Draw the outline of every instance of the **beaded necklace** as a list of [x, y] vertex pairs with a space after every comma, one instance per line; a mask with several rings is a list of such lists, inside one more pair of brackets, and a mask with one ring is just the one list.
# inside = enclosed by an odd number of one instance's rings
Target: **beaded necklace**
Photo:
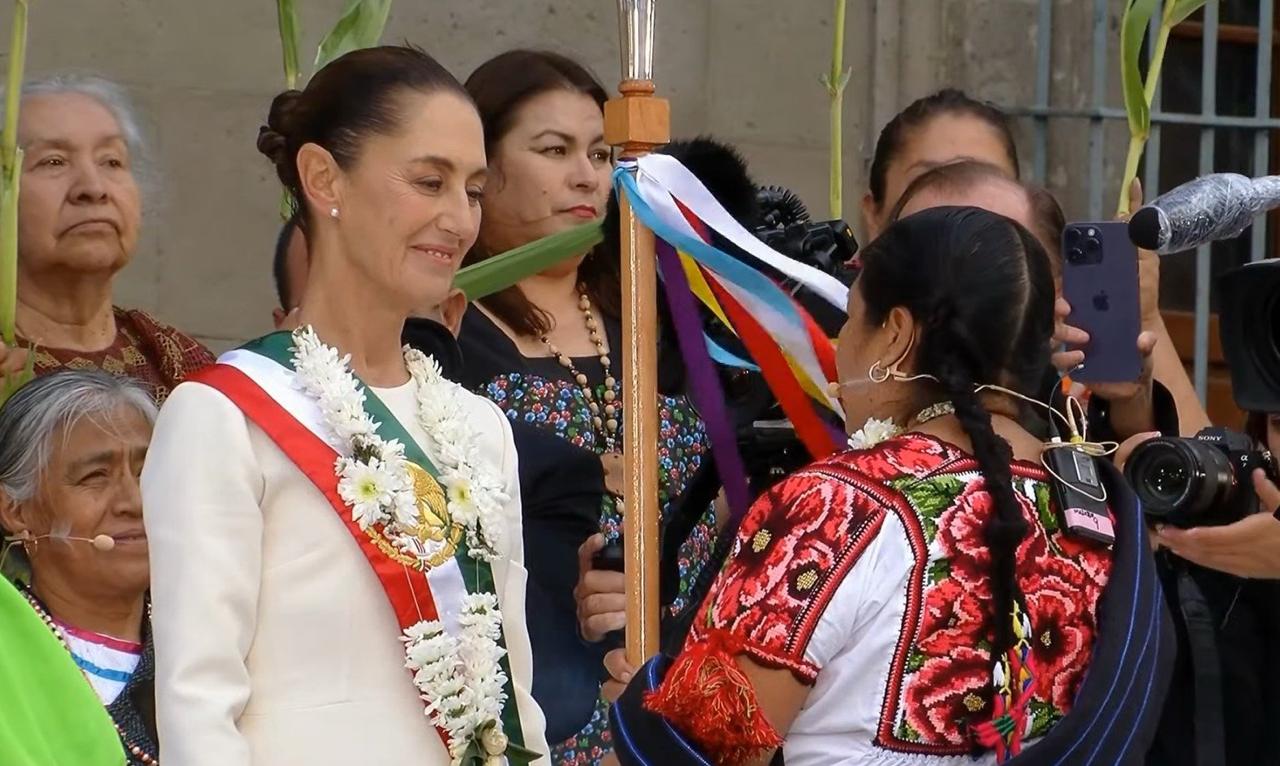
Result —
[[[35, 597], [29, 591], [22, 589], [22, 595], [69, 655], [75, 656], [66, 639], [64, 632], [51, 615]], [[112, 718], [112, 723], [122, 743], [134, 758], [149, 766], [159, 766], [158, 759], [147, 753], [140, 747], [130, 741], [121, 727]], [[147, 607], [147, 620], [151, 619], [151, 606], [148, 600]]]
[[616, 380], [611, 373], [611, 361], [606, 352], [597, 321], [592, 311], [589, 296], [580, 290], [579, 295], [579, 308], [583, 312], [590, 339], [596, 347], [604, 373], [603, 408], [590, 386], [588, 377], [574, 366], [572, 358], [559, 351], [545, 334], [539, 338], [560, 364], [567, 369], [582, 392], [592, 416], [592, 423], [604, 446], [606, 452], [615, 451], [617, 444], [617, 433], [619, 425], [615, 391]]

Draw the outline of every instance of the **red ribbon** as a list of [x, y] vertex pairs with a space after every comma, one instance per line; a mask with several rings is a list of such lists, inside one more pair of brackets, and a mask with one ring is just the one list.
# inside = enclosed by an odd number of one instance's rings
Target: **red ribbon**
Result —
[[778, 345], [767, 332], [738, 301], [712, 277], [707, 282], [736, 328], [740, 337], [795, 429], [797, 435], [815, 460], [836, 452], [837, 446], [825, 424], [815, 411], [807, 394], [800, 385]]

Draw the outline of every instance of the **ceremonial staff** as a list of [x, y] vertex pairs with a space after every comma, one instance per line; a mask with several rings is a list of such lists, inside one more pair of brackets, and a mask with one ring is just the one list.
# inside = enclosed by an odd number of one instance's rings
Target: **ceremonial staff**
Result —
[[[654, 235], [634, 217], [626, 195], [618, 192], [623, 305], [622, 396], [627, 419], [623, 441], [625, 473], [624, 549], [628, 599], [626, 640], [627, 659], [636, 666], [657, 652], [659, 623], [658, 572], [659, 530], [657, 443], [658, 436], [656, 375], [657, 361], [656, 260]], [[605, 140], [619, 148], [621, 158], [638, 157], [669, 141], [669, 103], [656, 97], [652, 76], [655, 0], [618, 0], [622, 73], [620, 96], [605, 103]]]

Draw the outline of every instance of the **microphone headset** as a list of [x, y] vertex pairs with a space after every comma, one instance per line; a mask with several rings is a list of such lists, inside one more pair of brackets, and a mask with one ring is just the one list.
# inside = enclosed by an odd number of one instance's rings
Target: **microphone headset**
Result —
[[65, 535], [58, 535], [48, 534], [36, 536], [31, 534], [30, 530], [24, 530], [18, 534], [4, 537], [5, 542], [11, 544], [25, 544], [34, 542], [44, 539], [53, 539], [71, 541], [87, 542], [96, 550], [100, 552], [107, 552], [114, 549], [116, 542], [114, 538], [105, 534], [100, 534], [90, 538]]

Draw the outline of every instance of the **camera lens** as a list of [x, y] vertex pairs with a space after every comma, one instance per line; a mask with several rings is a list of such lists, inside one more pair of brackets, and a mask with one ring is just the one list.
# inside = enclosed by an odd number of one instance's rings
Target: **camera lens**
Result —
[[1064, 238], [1065, 244], [1069, 247], [1073, 247], [1077, 245], [1082, 235], [1081, 230], [1074, 228], [1069, 228], [1065, 231]]
[[1226, 453], [1213, 445], [1193, 439], [1159, 438], [1143, 443], [1132, 453], [1125, 470], [1125, 475], [1142, 504], [1145, 514], [1179, 526], [1195, 526], [1214, 509], [1226, 505], [1235, 487], [1235, 476]]
[[1070, 247], [1067, 252], [1067, 259], [1070, 263], [1077, 264], [1082, 263], [1085, 258], [1085, 253], [1080, 247]]
[[1152, 496], [1165, 503], [1174, 504], [1187, 493], [1190, 476], [1186, 465], [1175, 457], [1165, 454], [1153, 459], [1145, 484]]
[[1102, 243], [1098, 239], [1090, 237], [1084, 240], [1084, 249], [1087, 254], [1094, 255], [1100, 253], [1102, 249]]

